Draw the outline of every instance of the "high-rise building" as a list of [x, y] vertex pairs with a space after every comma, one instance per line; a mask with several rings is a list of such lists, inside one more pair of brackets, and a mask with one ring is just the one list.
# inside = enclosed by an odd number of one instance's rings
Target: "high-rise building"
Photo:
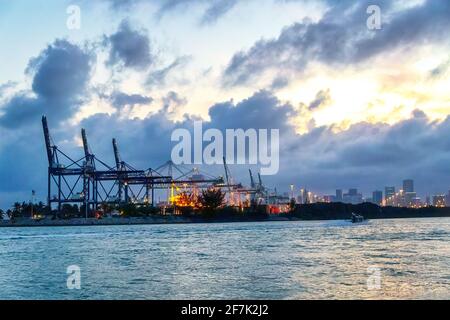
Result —
[[373, 194], [372, 198], [372, 202], [378, 205], [382, 205], [383, 199], [383, 193], [384, 192], [376, 190], [378, 191], [374, 191]]
[[406, 193], [410, 193], [414, 192], [414, 181], [412, 179], [408, 179], [403, 181], [403, 191]]
[[343, 195], [343, 203], [355, 204], [359, 204], [363, 202], [363, 199], [362, 194], [358, 193], [358, 190], [356, 189], [349, 189], [349, 192]]
[[387, 199], [391, 198], [395, 196], [395, 187], [385, 187], [385, 200], [387, 203]]
[[446, 200], [445, 198], [446, 202], [446, 206], [449, 207], [450, 207], [450, 190], [446, 196]]
[[342, 189], [338, 189], [336, 190], [336, 194], [335, 201], [338, 202], [342, 202], [343, 200], [343, 193]]
[[445, 207], [445, 195], [434, 195], [433, 198], [433, 206], [438, 207]]
[[417, 196], [416, 192], [405, 192], [403, 193], [404, 199], [404, 206], [409, 207], [414, 207], [417, 200]]

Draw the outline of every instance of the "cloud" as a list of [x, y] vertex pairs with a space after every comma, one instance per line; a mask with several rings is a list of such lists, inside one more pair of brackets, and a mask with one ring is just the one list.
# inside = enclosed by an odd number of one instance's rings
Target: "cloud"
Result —
[[183, 57], [179, 57], [169, 65], [167, 67], [157, 70], [154, 71], [150, 73], [147, 79], [147, 85], [151, 86], [164, 85], [166, 84], [167, 77], [175, 70], [180, 67], [182, 67], [189, 63], [192, 57], [188, 56], [181, 56]]
[[205, 24], [209, 24], [215, 22], [216, 20], [224, 15], [234, 7], [238, 2], [238, 0], [223, 0], [219, 1], [216, 1], [210, 5], [206, 11], [205, 12], [203, 17], [202, 18], [202, 23]]
[[157, 6], [158, 15], [161, 16], [173, 11], [194, 6], [201, 6], [205, 8], [202, 16], [200, 20], [200, 24], [209, 24], [213, 23], [223, 16], [239, 3], [237, 0], [216, 0], [212, 1], [208, 0], [104, 0], [110, 3], [112, 9], [117, 10], [128, 10], [140, 4], [148, 3]]
[[438, 66], [432, 70], [431, 69], [430, 76], [432, 78], [438, 78], [446, 74], [450, 67], [450, 59], [449, 59]]
[[271, 88], [273, 90], [285, 88], [289, 83], [289, 79], [285, 77], [279, 76], [272, 81]]
[[12, 81], [9, 81], [5, 83], [0, 85], [0, 100], [7, 92], [7, 91], [13, 88], [17, 85], [17, 83]]
[[231, 128], [238, 128], [247, 129], [251, 128], [262, 129], [277, 129], [292, 130], [288, 120], [297, 114], [294, 109], [289, 103], [283, 103], [269, 91], [262, 90], [257, 92], [250, 97], [241, 101], [236, 104], [232, 101], [215, 104], [209, 110], [209, 115], [211, 119], [211, 124], [216, 128], [222, 129]]
[[399, 10], [395, 9], [401, 5], [402, 1], [389, 1], [381, 0], [377, 1], [383, 15], [381, 30], [375, 31], [369, 30], [366, 25], [367, 16], [366, 9], [373, 1], [365, 0], [356, 2], [350, 1], [328, 2], [330, 8], [320, 21], [316, 22], [305, 20], [286, 27], [276, 39], [258, 41], [249, 50], [237, 52], [232, 58], [225, 70], [223, 76], [223, 85], [232, 86], [246, 84], [255, 77], [270, 69], [283, 70], [287, 72], [301, 72], [312, 62], [318, 62], [331, 65], [354, 64], [365, 61], [387, 51], [419, 45], [425, 43], [437, 43], [444, 39], [449, 39], [446, 31], [450, 26], [450, 3], [446, 1], [439, 1], [429, 0], [415, 6]]
[[151, 65], [153, 58], [151, 52], [150, 41], [148, 37], [143, 31], [133, 30], [127, 20], [123, 20], [119, 26], [117, 32], [106, 38], [106, 44], [110, 46], [110, 52], [108, 64], [111, 65], [119, 65], [138, 70], [145, 69]]
[[27, 73], [33, 75], [32, 86], [32, 91], [22, 91], [13, 96], [1, 109], [3, 113], [0, 119], [0, 125], [5, 127], [12, 128], [18, 127], [39, 119], [40, 115], [47, 113], [51, 113], [53, 117], [59, 119], [68, 118], [78, 109], [88, 85], [90, 77], [92, 65], [94, 58], [92, 54], [77, 46], [65, 40], [56, 40], [53, 44], [49, 45], [37, 58], [31, 59], [27, 69]]
[[[0, 142], [0, 193], [2, 197], [1, 207], [6, 208], [14, 201], [29, 201], [31, 189], [40, 190], [42, 197], [45, 189], [47, 159], [42, 156], [45, 152], [40, 119], [43, 114], [48, 114], [53, 124], [69, 119], [78, 109], [88, 94], [88, 88], [92, 65], [95, 59], [92, 53], [65, 40], [57, 40], [39, 54], [37, 58], [31, 59], [26, 72], [32, 77], [32, 89], [16, 93], [0, 107], [1, 112], [0, 121], [0, 134], [2, 138]], [[67, 138], [72, 133], [65, 127], [62, 136]], [[17, 198], [20, 193], [21, 198]]]
[[163, 101], [163, 110], [164, 112], [175, 113], [176, 109], [187, 104], [187, 102], [188, 102], [186, 98], [182, 97], [177, 93], [173, 91], [171, 91], [162, 99]]
[[323, 107], [325, 107], [331, 104], [332, 100], [329, 89], [325, 90], [322, 90], [318, 92], [314, 100], [312, 101], [308, 107], [309, 111], [313, 111]]
[[150, 97], [137, 94], [128, 94], [121, 92], [116, 92], [111, 95], [110, 99], [112, 103], [113, 106], [119, 109], [125, 106], [129, 106], [140, 105], [150, 104], [153, 100], [154, 99]]

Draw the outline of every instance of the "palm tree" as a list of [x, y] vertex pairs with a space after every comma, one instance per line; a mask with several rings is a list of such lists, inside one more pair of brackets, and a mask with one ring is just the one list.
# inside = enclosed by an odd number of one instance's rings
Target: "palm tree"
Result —
[[213, 211], [220, 207], [224, 204], [225, 194], [218, 188], [209, 188], [211, 189], [204, 190], [203, 189], [202, 194], [199, 198], [200, 203], [202, 207]]

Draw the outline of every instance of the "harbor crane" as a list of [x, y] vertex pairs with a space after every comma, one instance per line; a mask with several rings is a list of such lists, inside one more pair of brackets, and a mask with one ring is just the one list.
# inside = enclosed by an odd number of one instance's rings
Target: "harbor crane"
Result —
[[[84, 155], [81, 159], [75, 160], [58, 148], [51, 137], [46, 116], [42, 116], [42, 125], [48, 162], [48, 178], [47, 203], [50, 209], [55, 205], [58, 212], [62, 210], [63, 204], [79, 204], [84, 209], [86, 218], [90, 213], [97, 210], [99, 205], [106, 204], [119, 204], [133, 202], [139, 204], [140, 199], [144, 199], [143, 204], [147, 204], [151, 190], [151, 204], [155, 207], [154, 194], [155, 189], [166, 189], [175, 186], [188, 185], [197, 188], [204, 188], [213, 185], [217, 186], [223, 184], [223, 179], [212, 176], [205, 173], [200, 174], [198, 169], [187, 170], [170, 163], [168, 175], [163, 174], [164, 165], [155, 170], [150, 168], [145, 170], [138, 170], [121, 159], [116, 138], [112, 140], [115, 162], [115, 166], [111, 166], [96, 157], [89, 146], [86, 130], [82, 128], [81, 133]], [[172, 169], [178, 170], [179, 176], [174, 178]]]

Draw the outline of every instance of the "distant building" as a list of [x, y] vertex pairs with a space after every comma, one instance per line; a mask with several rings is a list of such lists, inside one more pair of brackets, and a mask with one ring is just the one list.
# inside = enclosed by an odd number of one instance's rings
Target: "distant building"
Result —
[[417, 197], [413, 199], [410, 207], [415, 208], [419, 208], [423, 207], [423, 204], [420, 198]]
[[376, 204], [381, 206], [383, 202], [383, 193], [384, 192], [376, 190], [378, 191], [374, 191], [372, 195], [372, 202]]
[[415, 203], [416, 203], [417, 196], [416, 192], [405, 192], [403, 193], [404, 199], [404, 206], [407, 207], [415, 207]]
[[394, 197], [396, 192], [395, 187], [385, 187], [385, 202], [388, 202], [388, 199]]
[[433, 206], [438, 207], [445, 207], [445, 195], [434, 195], [433, 198]]
[[403, 181], [403, 191], [406, 193], [413, 193], [414, 191], [414, 181], [412, 179], [408, 179]]
[[448, 193], [446, 197], [446, 206], [449, 207], [450, 207], [450, 191], [448, 191]]
[[302, 189], [301, 188], [300, 193], [298, 197], [298, 203], [303, 204], [307, 204], [308, 202], [307, 195], [308, 191], [306, 189]]
[[343, 193], [342, 189], [338, 189], [336, 190], [336, 194], [335, 201], [338, 202], [342, 202], [343, 200]]
[[358, 193], [358, 190], [356, 189], [349, 189], [349, 192], [343, 195], [343, 203], [355, 204], [359, 204], [363, 202], [363, 199], [362, 194]]

